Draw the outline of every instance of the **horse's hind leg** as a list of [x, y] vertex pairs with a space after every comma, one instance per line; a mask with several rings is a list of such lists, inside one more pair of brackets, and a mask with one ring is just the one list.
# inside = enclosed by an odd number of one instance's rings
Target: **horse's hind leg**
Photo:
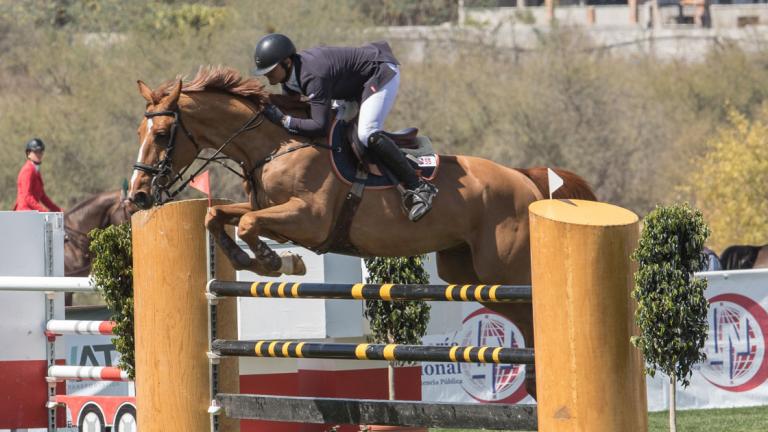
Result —
[[[493, 284], [531, 285], [531, 273], [528, 220], [527, 216], [517, 221], [513, 220], [501, 224], [493, 223], [485, 224], [483, 230], [474, 238], [470, 242], [473, 266], [480, 279], [480, 283]], [[533, 319], [532, 305], [528, 303], [483, 303], [486, 307], [504, 316], [515, 324], [522, 333], [526, 348], [534, 348]], [[525, 382], [527, 393], [536, 399], [536, 390], [535, 369], [534, 365], [526, 365], [526, 378]]]
[[454, 284], [475, 284], [479, 283], [479, 278], [473, 268], [471, 251], [467, 244], [462, 244], [452, 248], [437, 252], [436, 257], [437, 270], [439, 277], [447, 282]]
[[[475, 270], [473, 257], [470, 247], [466, 244], [449, 249], [437, 252], [437, 263], [438, 275], [447, 282], [454, 284], [476, 284], [483, 283]], [[515, 324], [520, 330], [523, 336], [524, 342], [527, 347], [533, 347], [532, 309], [530, 304], [494, 303], [483, 303], [484, 306], [503, 316]], [[526, 365], [526, 377], [525, 384], [527, 393], [536, 399], [535, 374], [535, 369], [533, 365]]]

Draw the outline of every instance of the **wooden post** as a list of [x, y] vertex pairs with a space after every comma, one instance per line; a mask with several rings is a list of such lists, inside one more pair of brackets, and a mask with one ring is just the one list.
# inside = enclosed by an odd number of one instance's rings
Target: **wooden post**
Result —
[[[142, 432], [189, 431], [210, 431], [210, 417], [207, 410], [211, 403], [208, 361], [206, 353], [208, 349], [208, 310], [205, 291], [207, 281], [206, 236], [204, 221], [207, 209], [207, 200], [190, 200], [168, 203], [160, 207], [134, 214], [132, 218], [132, 241], [133, 245], [137, 422]], [[236, 298], [219, 303], [217, 337], [237, 338]], [[223, 360], [220, 367], [219, 391], [223, 393], [239, 393], [239, 374], [237, 358]], [[216, 278], [234, 280], [234, 271], [224, 256], [217, 251]], [[221, 431], [239, 431], [239, 421], [222, 418]]]
[[637, 24], [638, 22], [638, 4], [637, 0], [628, 0], [629, 16], [629, 20], [631, 24]]
[[555, 18], [555, 1], [557, 0], [545, 0], [545, 5], [547, 13], [547, 19], [550, 24]]
[[595, 6], [587, 6], [586, 8], [587, 24], [590, 25], [594, 25], [596, 22], [596, 10]]
[[571, 432], [606, 431], [647, 432], [645, 379], [642, 372], [643, 362], [640, 353], [630, 342], [630, 336], [637, 334], [633, 316], [635, 305], [630, 296], [635, 268], [629, 257], [636, 246], [639, 232], [637, 216], [628, 210], [604, 203], [576, 200], [541, 200], [530, 205], [534, 332], [535, 336], [539, 432]]

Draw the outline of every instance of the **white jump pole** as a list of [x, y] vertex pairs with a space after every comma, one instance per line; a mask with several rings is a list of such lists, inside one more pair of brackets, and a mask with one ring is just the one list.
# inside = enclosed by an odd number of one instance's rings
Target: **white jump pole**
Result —
[[60, 335], [113, 335], [113, 329], [116, 323], [112, 321], [97, 321], [75, 320], [50, 320], [46, 325], [46, 330], [49, 332]]
[[88, 277], [31, 277], [9, 276], [2, 276], [0, 279], [0, 291], [17, 291], [40, 292], [94, 292], [95, 288]]
[[112, 381], [130, 381], [126, 372], [116, 367], [75, 366], [61, 365], [55, 365], [48, 368], [48, 377], [65, 380], [89, 380]]

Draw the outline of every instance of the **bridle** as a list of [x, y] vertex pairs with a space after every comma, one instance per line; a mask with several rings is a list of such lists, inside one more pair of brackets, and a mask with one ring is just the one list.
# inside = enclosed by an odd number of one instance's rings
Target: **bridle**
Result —
[[[219, 147], [213, 155], [207, 158], [197, 158], [206, 162], [184, 181], [183, 176], [192, 165], [187, 165], [179, 173], [174, 175], [172, 168], [172, 155], [176, 142], [176, 132], [179, 127], [196, 148], [201, 149], [194, 137], [185, 126], [180, 115], [180, 111], [177, 109], [154, 112], [145, 112], [144, 116], [148, 119], [159, 116], [172, 116], [174, 120], [170, 128], [167, 146], [162, 146], [165, 150], [164, 157], [153, 165], [138, 162], [133, 165], [134, 169], [144, 172], [152, 176], [151, 189], [153, 201], [157, 206], [172, 200], [204, 169], [211, 163], [220, 160], [218, 156], [229, 143], [244, 132], [254, 129], [263, 123], [264, 118], [260, 112], [253, 115], [233, 134]], [[172, 186], [180, 182], [175, 190], [171, 191]]]
[[[307, 147], [319, 147], [331, 150], [331, 146], [310, 141], [282, 151], [276, 151], [256, 162], [249, 170], [244, 163], [240, 164], [244, 174], [238, 172], [221, 162], [222, 159], [228, 159], [224, 156], [219, 156], [226, 146], [242, 133], [256, 128], [262, 124], [265, 118], [261, 112], [255, 113], [216, 150], [212, 156], [206, 158], [196, 157], [196, 159], [206, 161], [194, 173], [184, 180], [183, 175], [191, 165], [186, 166], [177, 174], [173, 175], [172, 164], [172, 154], [175, 147], [176, 130], [180, 127], [183, 132], [197, 149], [201, 148], [193, 136], [183, 124], [179, 110], [177, 109], [154, 112], [145, 112], [144, 115], [147, 119], [159, 116], [172, 116], [174, 120], [169, 133], [168, 145], [164, 146], [165, 152], [164, 157], [153, 165], [138, 162], [133, 165], [134, 169], [144, 172], [152, 176], [151, 187], [152, 198], [155, 205], [161, 205], [174, 199], [201, 172], [212, 162], [219, 163], [249, 183], [253, 191], [256, 191], [255, 171], [275, 159], [282, 156]], [[171, 187], [181, 181], [175, 190], [171, 191]]]

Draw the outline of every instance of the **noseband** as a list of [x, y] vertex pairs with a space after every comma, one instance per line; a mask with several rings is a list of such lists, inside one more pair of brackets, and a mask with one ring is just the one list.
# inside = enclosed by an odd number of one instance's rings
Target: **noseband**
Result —
[[244, 132], [258, 127], [264, 120], [260, 113], [256, 113], [239, 129], [224, 142], [210, 158], [199, 158], [205, 161], [201, 167], [185, 180], [174, 190], [170, 190], [172, 186], [183, 180], [183, 175], [191, 165], [184, 167], [178, 174], [174, 174], [172, 168], [172, 154], [175, 147], [176, 130], [180, 127], [183, 132], [196, 148], [201, 149], [193, 136], [184, 125], [181, 118], [179, 109], [144, 113], [145, 118], [151, 118], [159, 116], [172, 116], [174, 120], [170, 128], [168, 141], [163, 158], [153, 165], [138, 162], [133, 165], [134, 169], [146, 173], [152, 177], [151, 186], [151, 192], [154, 203], [160, 205], [172, 200], [210, 163], [217, 160], [217, 157], [226, 146], [235, 138]]
[[194, 138], [181, 121], [178, 110], [167, 110], [166, 111], [150, 112], [145, 112], [144, 116], [148, 119], [159, 116], [172, 116], [174, 120], [170, 128], [170, 132], [167, 146], [165, 146], [165, 153], [163, 158], [153, 165], [150, 165], [138, 162], [133, 165], [134, 169], [147, 173], [152, 177], [151, 186], [152, 195], [155, 202], [160, 204], [171, 200], [181, 189], [174, 192], [170, 192], [170, 187], [180, 180], [182, 175], [186, 169], [174, 176], [172, 169], [172, 154], [175, 147], [175, 140], [177, 128], [180, 126], [182, 130], [197, 148], [197, 144]]

